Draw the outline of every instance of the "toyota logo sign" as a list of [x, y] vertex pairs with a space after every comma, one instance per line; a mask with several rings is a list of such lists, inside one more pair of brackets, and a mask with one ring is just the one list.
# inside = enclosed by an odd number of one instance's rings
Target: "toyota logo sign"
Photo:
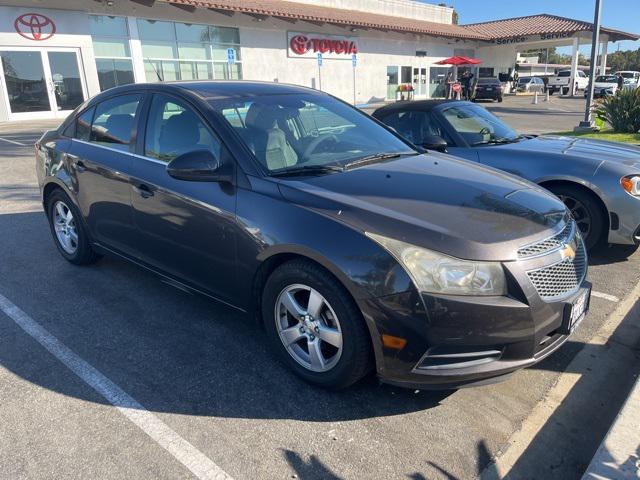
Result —
[[56, 27], [53, 21], [49, 18], [41, 14], [35, 13], [27, 13], [16, 18], [14, 25], [15, 29], [19, 35], [30, 40], [41, 41], [51, 38], [56, 33]]
[[358, 53], [357, 43], [352, 39], [344, 37], [340, 38], [312, 37], [302, 34], [295, 34], [290, 39], [289, 44], [291, 51], [297, 55], [303, 55], [309, 52], [326, 54], [327, 53], [341, 55], [350, 55]]

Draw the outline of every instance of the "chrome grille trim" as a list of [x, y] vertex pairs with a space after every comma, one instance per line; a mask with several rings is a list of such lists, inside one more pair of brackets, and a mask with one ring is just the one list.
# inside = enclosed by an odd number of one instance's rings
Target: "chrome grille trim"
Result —
[[554, 301], [568, 296], [578, 291], [587, 273], [587, 259], [586, 250], [580, 234], [576, 232], [575, 236], [568, 243], [575, 245], [575, 258], [566, 258], [553, 264], [525, 272], [536, 289], [540, 297], [546, 301]]
[[541, 241], [526, 245], [519, 248], [517, 254], [519, 259], [528, 259], [548, 254], [560, 249], [572, 239], [575, 233], [577, 226], [574, 220], [570, 219], [562, 230], [558, 233]]

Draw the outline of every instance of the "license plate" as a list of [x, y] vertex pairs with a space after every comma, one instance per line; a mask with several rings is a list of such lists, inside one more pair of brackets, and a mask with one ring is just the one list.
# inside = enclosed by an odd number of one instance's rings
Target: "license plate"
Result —
[[585, 316], [588, 308], [589, 302], [590, 290], [585, 290], [573, 303], [570, 308], [569, 323], [568, 327], [569, 332], [573, 332], [577, 326], [581, 323]]
[[492, 87], [488, 87], [487, 86], [486, 91], [493, 91], [493, 88]]

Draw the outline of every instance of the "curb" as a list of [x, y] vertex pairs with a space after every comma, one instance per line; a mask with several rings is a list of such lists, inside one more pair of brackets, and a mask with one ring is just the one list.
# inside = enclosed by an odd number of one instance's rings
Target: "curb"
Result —
[[596, 452], [582, 480], [612, 480], [635, 479], [640, 478], [640, 376], [636, 382], [626, 401], [611, 427], [602, 443]]

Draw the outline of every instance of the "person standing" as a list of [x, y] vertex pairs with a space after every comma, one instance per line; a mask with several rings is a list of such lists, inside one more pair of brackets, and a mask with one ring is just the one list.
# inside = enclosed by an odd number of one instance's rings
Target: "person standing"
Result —
[[624, 85], [624, 78], [620, 72], [618, 72], [617, 75], [617, 81], [618, 91], [620, 91], [623, 89]]
[[448, 99], [452, 98], [452, 86], [454, 82], [453, 81], [453, 73], [449, 70], [445, 79], [445, 98]]

